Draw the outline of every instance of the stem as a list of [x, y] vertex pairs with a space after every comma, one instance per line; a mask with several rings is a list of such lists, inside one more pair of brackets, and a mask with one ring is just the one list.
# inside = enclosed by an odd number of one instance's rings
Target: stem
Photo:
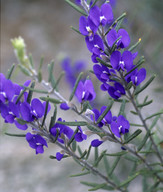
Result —
[[[82, 167], [86, 167], [89, 170], [96, 175], [97, 175], [103, 179], [104, 181], [105, 179], [105, 182], [111, 185], [116, 189], [122, 192], [125, 192], [125, 190], [124, 190], [119, 187], [114, 183], [108, 179], [108, 177], [104, 175], [90, 164], [85, 160], [81, 159], [74, 153], [68, 149], [68, 148], [57, 141], [56, 140], [56, 144], [61, 148], [69, 155], [76, 159]], [[53, 143], [53, 140], [52, 141]]]
[[[131, 93], [130, 90], [126, 89], [130, 100], [134, 107], [140, 119], [141, 120], [144, 127], [146, 131], [149, 131], [149, 129], [142, 115], [140, 110], [138, 108], [134, 99], [134, 98]], [[149, 134], [149, 137], [152, 143], [158, 157], [161, 163], [163, 163], [163, 160], [158, 149], [156, 144], [155, 143], [151, 134]], [[125, 87], [126, 88], [127, 88], [127, 84], [121, 72], [119, 72], [124, 83]]]

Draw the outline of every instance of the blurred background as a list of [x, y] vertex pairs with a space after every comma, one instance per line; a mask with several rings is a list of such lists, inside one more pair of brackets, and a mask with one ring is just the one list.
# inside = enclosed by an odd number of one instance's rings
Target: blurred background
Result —
[[[1, 0], [1, 55], [0, 72], [5, 73], [13, 63], [17, 63], [10, 40], [13, 38], [20, 36], [24, 38], [27, 46], [28, 53], [32, 53], [36, 68], [38, 68], [41, 56], [44, 56], [44, 62], [43, 69], [47, 70], [47, 64], [53, 59], [55, 62], [55, 74], [61, 71], [60, 63], [60, 59], [68, 55], [74, 63], [77, 60], [84, 60], [89, 68], [87, 69], [92, 69], [92, 63], [90, 58], [90, 54], [85, 45], [84, 38], [72, 30], [70, 26], [77, 28], [80, 15], [62, 0]], [[3, 125], [3, 120], [0, 118], [0, 191], [7, 192], [27, 192], [31, 191], [38, 192], [60, 192], [71, 191], [80, 192], [87, 191], [88, 188], [80, 184], [80, 178], [70, 178], [69, 175], [80, 172], [80, 167], [74, 163], [71, 158], [58, 162], [47, 157], [51, 154], [55, 155], [57, 149], [50, 145], [48, 150], [45, 150], [45, 154], [36, 156], [23, 138], [14, 138], [6, 136], [2, 133], [7, 129], [10, 132], [20, 132], [13, 126]], [[143, 40], [137, 49], [139, 52], [139, 56], [144, 55], [146, 60], [144, 66], [147, 70], [149, 75], [155, 73], [157, 77], [151, 88], [146, 91], [154, 101], [151, 107], [148, 107], [145, 113], [156, 112], [163, 106], [163, 88], [162, 84], [163, 80], [163, 64], [162, 66], [163, 38], [162, 34], [163, 28], [163, 1], [159, 0], [139, 0], [135, 1], [127, 0], [117, 0], [114, 10], [115, 19], [124, 12], [127, 12], [127, 19], [125, 19], [124, 24], [130, 35], [132, 40], [131, 44], [133, 44], [140, 38]], [[12, 78], [16, 82], [25, 81], [26, 77], [16, 70]], [[61, 89], [62, 94], [68, 92], [67, 86], [62, 82], [63, 89]], [[97, 96], [98, 104], [101, 100], [101, 96]], [[70, 118], [66, 113], [65, 118]], [[108, 150], [114, 150], [113, 146]], [[46, 72], [43, 77], [46, 79]]]

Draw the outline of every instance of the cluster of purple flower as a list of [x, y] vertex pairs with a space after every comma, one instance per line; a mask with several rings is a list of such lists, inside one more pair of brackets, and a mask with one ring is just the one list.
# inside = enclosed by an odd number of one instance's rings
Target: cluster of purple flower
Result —
[[[42, 117], [44, 116], [46, 107], [46, 102], [42, 103], [39, 99], [35, 98], [32, 99], [30, 103], [28, 103], [28, 94], [24, 89], [24, 88], [14, 83], [10, 80], [6, 79], [6, 77], [2, 74], [0, 74], [0, 111], [1, 115], [4, 119], [5, 123], [15, 124], [17, 128], [18, 128], [22, 130], [27, 130], [29, 124], [32, 128], [32, 132], [34, 132], [34, 134], [30, 133], [31, 132], [26, 133], [26, 139], [28, 142], [30, 147], [36, 150], [36, 154], [45, 152], [44, 151], [44, 146], [48, 147], [47, 142], [44, 136], [43, 132], [40, 131], [42, 130], [41, 123]], [[70, 140], [74, 133], [74, 132], [70, 127], [57, 123], [50, 129], [50, 134], [55, 137], [56, 137], [58, 129], [59, 133], [57, 140], [61, 143], [65, 143], [66, 142], [66, 138]], [[80, 142], [86, 139], [87, 137], [83, 132], [80, 126], [78, 128], [78, 132], [75, 134], [74, 139], [78, 142]], [[57, 160], [60, 160], [63, 155], [63, 154], [59, 155], [59, 151], [56, 156]], [[26, 81], [28, 82], [25, 82], [24, 86], [28, 86], [30, 83], [30, 81]], [[49, 112], [51, 108], [50, 103], [48, 106], [47, 113]], [[18, 99], [19, 95], [23, 92], [24, 90], [23, 94], [20, 99]], [[33, 123], [37, 120], [37, 126]], [[61, 117], [60, 119], [59, 117], [58, 121], [62, 121]]]
[[[90, 8], [88, 17], [81, 16], [79, 22], [79, 30], [81, 34], [85, 36], [85, 41], [88, 49], [92, 54], [92, 60], [95, 64], [93, 68], [95, 74], [98, 79], [102, 82], [101, 89], [104, 91], [108, 91], [109, 95], [115, 99], [121, 98], [121, 95], [125, 95], [126, 93], [123, 83], [119, 78], [120, 74], [130, 73], [125, 77], [126, 83], [132, 81], [133, 85], [137, 86], [145, 79], [146, 75], [146, 71], [143, 67], [141, 70], [136, 69], [129, 73], [134, 67], [133, 61], [136, 57], [138, 53], [132, 53], [129, 51], [124, 49], [128, 47], [130, 43], [130, 38], [128, 33], [125, 29], [121, 29], [117, 30], [116, 28], [111, 28], [108, 31], [108, 27], [114, 22], [114, 19], [111, 4], [107, 2], [103, 4], [100, 9], [97, 5]], [[98, 60], [97, 57], [105, 61], [105, 63], [111, 65], [109, 68], [101, 64], [97, 64]]]

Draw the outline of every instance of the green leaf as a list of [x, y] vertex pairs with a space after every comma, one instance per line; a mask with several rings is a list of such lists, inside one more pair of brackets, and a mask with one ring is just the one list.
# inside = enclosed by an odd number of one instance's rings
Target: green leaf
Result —
[[103, 183], [101, 184], [97, 184], [94, 188], [87, 190], [90, 191], [95, 191], [99, 189], [103, 189], [103, 187], [107, 186], [107, 183]]
[[112, 66], [101, 59], [97, 57], [96, 56], [96, 60], [103, 65], [110, 68], [111, 66], [112, 68]]
[[39, 68], [38, 71], [38, 81], [41, 82], [42, 80], [42, 64], [43, 66], [44, 57], [41, 57], [40, 62]]
[[[52, 159], [56, 159], [56, 156], [50, 155], [49, 158]], [[70, 156], [67, 155], [65, 155], [61, 158], [66, 158]]]
[[98, 147], [95, 147], [94, 150], [94, 162], [96, 162], [96, 160], [97, 160], [99, 156], [99, 152]]
[[143, 188], [143, 192], [147, 192], [146, 191], [148, 187], [147, 178], [144, 176], [142, 180]]
[[139, 151], [144, 147], [146, 142], [150, 135], [150, 130], [148, 130], [145, 136], [139, 145], [137, 149]]
[[51, 128], [55, 125], [57, 113], [57, 106], [55, 104], [54, 107], [55, 108], [53, 113], [53, 117], [52, 115], [49, 127], [49, 132]]
[[80, 155], [81, 157], [83, 153], [79, 145], [78, 146], [78, 151]]
[[69, 141], [67, 145], [68, 146], [70, 146], [73, 141], [75, 136], [78, 132], [79, 128], [78, 130], [78, 127], [77, 127]]
[[60, 122], [62, 121], [57, 121], [56, 123], [70, 126], [86, 126], [87, 124], [88, 123], [83, 121], [69, 122], [65, 122], [67, 121], [63, 122], [64, 121]]
[[[29, 91], [27, 99], [27, 101], [30, 105], [32, 99], [33, 93], [32, 89], [31, 91], [30, 89]], [[33, 81], [30, 87], [30, 88], [34, 89], [35, 85], [35, 81], [34, 83]]]
[[77, 142], [74, 140], [73, 139], [72, 146], [72, 151], [75, 152], [77, 147]]
[[83, 9], [82, 9], [74, 3], [69, 0], [65, 0], [66, 2], [78, 12], [85, 16], [87, 16], [87, 15], [84, 11]]
[[91, 173], [89, 172], [91, 171], [85, 171], [87, 172], [78, 173], [80, 174], [70, 175], [70, 177], [76, 177], [83, 176]]
[[138, 172], [137, 173], [133, 174], [135, 175], [129, 176], [127, 180], [121, 183], [119, 187], [123, 187], [127, 184], [131, 182], [133, 180], [139, 175], [141, 174]]
[[76, 32], [81, 35], [80, 31], [72, 26], [71, 25], [71, 29], [75, 31]]
[[26, 91], [26, 88], [22, 90], [17, 98], [16, 103], [15, 101], [16, 105], [20, 100], [22, 96], [23, 96], [25, 91]]
[[70, 96], [69, 100], [70, 102], [73, 98], [79, 83], [82, 77], [83, 73], [82, 71], [77, 78], [77, 79], [74, 86], [73, 90]]
[[60, 132], [57, 128], [56, 131], [57, 132], [55, 137], [53, 137], [53, 141], [51, 142], [55, 143], [57, 140], [60, 133]]
[[33, 61], [32, 54], [29, 54], [29, 57], [28, 57], [31, 68], [33, 69], [34, 67]]
[[[128, 72], [123, 76], [125, 77], [135, 70], [135, 69], [139, 68], [142, 64], [144, 62], [141, 62], [138, 64]], [[143, 60], [142, 59], [142, 61], [143, 61]], [[144, 59], [144, 61], [145, 61], [145, 60]]]
[[60, 100], [48, 97], [40, 97], [41, 100], [46, 101], [47, 101], [54, 104], [59, 104], [63, 102], [61, 101]]
[[107, 35], [112, 28], [120, 21], [125, 17], [126, 17], [126, 13], [124, 13], [114, 21], [107, 32], [104, 34]]
[[54, 61], [51, 61], [50, 65], [49, 63], [48, 66], [48, 74], [49, 72], [48, 82], [52, 82], [51, 81], [53, 74], [54, 65]]
[[161, 112], [155, 113], [152, 115], [146, 118], [145, 121], [159, 115], [163, 114], [163, 111], [159, 111]]
[[114, 153], [108, 154], [108, 153], [104, 155], [109, 156], [120, 156], [124, 155], [128, 153], [127, 151], [122, 151], [120, 152]]
[[150, 100], [150, 101], [142, 103], [142, 104], [137, 105], [137, 107], [140, 107], [141, 108], [150, 104], [154, 101], [152, 100]]
[[138, 127], [144, 127], [144, 125], [138, 124], [130, 123], [130, 126], [134, 126], [135, 128], [135, 126]]
[[140, 44], [141, 41], [141, 38], [139, 38], [139, 40], [127, 50], [132, 51]]
[[19, 85], [22, 87], [26, 89], [27, 90], [29, 90], [37, 93], [48, 94], [50, 92], [47, 91], [35, 89], [28, 87], [27, 87], [23, 85]]
[[28, 123], [28, 122], [18, 118], [16, 118], [16, 119], [19, 124], [24, 125]]
[[109, 104], [102, 114], [100, 116], [97, 121], [97, 124], [100, 123], [109, 111], [111, 108], [114, 102], [112, 99]]
[[130, 161], [137, 162], [139, 161], [139, 159], [131, 155], [128, 155], [124, 156], [124, 158]]
[[134, 133], [127, 138], [127, 140], [125, 140], [124, 144], [127, 144], [128, 143], [139, 135], [142, 131], [141, 129], [137, 129]]
[[95, 6], [97, 2], [98, 1], [100, 0], [94, 0], [94, 1], [91, 6], [91, 8]]
[[140, 93], [150, 85], [154, 79], [155, 79], [156, 75], [154, 75], [142, 86], [139, 90], [135, 90], [135, 95], [136, 95]]
[[99, 162], [100, 162], [105, 155], [105, 154], [107, 150], [106, 150], [102, 152], [100, 156], [96, 159], [93, 165], [94, 167], [98, 167]]
[[109, 176], [111, 176], [114, 171], [120, 160], [121, 156], [118, 156], [115, 160], [112, 166], [111, 167], [110, 171], [109, 172]]
[[102, 131], [99, 130], [94, 126], [90, 124], [87, 124], [87, 128], [91, 131], [95, 133], [100, 133]]
[[110, 167], [109, 162], [106, 156], [106, 154], [103, 158], [103, 160], [106, 172], [108, 177], [109, 177], [109, 175]]
[[43, 127], [46, 119], [48, 110], [49, 102], [50, 101], [46, 101], [45, 111], [44, 116], [43, 118], [41, 127]]
[[117, 47], [117, 43], [122, 37], [121, 35], [113, 44], [111, 48], [110, 53], [114, 52]]
[[120, 109], [118, 116], [121, 115], [125, 116], [124, 113], [125, 115], [124, 111], [125, 112], [126, 101], [127, 100], [123, 99]]
[[23, 73], [28, 76], [32, 76], [32, 74], [27, 68], [20, 64], [18, 64], [18, 66]]
[[15, 64], [13, 64], [10, 69], [9, 68], [6, 76], [6, 79], [10, 79], [12, 74], [15, 67]]
[[19, 134], [7, 133], [6, 131], [5, 135], [17, 137], [26, 137], [26, 134]]
[[86, 159], [85, 157], [86, 161], [89, 157], [91, 150], [92, 146], [90, 145], [88, 149]]
[[65, 72], [62, 71], [54, 86], [53, 88], [54, 90], [57, 89], [58, 85], [60, 82], [65, 73]]
[[132, 114], [137, 115], [138, 115], [138, 113], [134, 111], [130, 111]]
[[87, 152], [87, 150], [86, 150], [81, 154], [80, 159], [82, 159], [86, 156]]

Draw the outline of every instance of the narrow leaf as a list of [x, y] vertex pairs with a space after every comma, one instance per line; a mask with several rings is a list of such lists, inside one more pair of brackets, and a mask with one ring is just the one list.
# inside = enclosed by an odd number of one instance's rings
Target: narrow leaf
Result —
[[58, 124], [61, 124], [71, 126], [86, 126], [87, 124], [88, 123], [83, 121], [71, 122], [62, 122], [64, 121], [60, 122], [62, 121], [57, 121]]
[[18, 65], [18, 66], [23, 73], [28, 76], [32, 76], [31, 72], [25, 67], [23, 65], [19, 64]]
[[[27, 99], [27, 101], [30, 105], [32, 99], [33, 93], [32, 89], [31, 91], [30, 89], [29, 91]], [[33, 81], [30, 87], [30, 88], [34, 89], [35, 85], [35, 81], [34, 83]]]
[[20, 93], [18, 97], [17, 98], [16, 103], [15, 101], [16, 105], [20, 100], [22, 96], [23, 96], [25, 91], [26, 91], [26, 88], [24, 88]]
[[138, 64], [128, 72], [123, 76], [125, 77], [135, 70], [135, 69], [139, 68], [142, 64], [143, 63], [140, 63]]
[[76, 32], [81, 35], [80, 31], [72, 26], [71, 25], [71, 29], [75, 31]]
[[153, 75], [140, 89], [136, 91], [135, 89], [135, 95], [139, 94], [141, 92], [149, 86], [155, 78], [156, 76], [157, 75]]
[[93, 165], [95, 167], [97, 167], [99, 163], [105, 155], [105, 154], [107, 150], [106, 150], [104, 151], [103, 151], [99, 157], [98, 157]]
[[102, 132], [95, 127], [95, 126], [88, 124], [87, 123], [87, 128], [91, 131], [95, 133], [99, 133]]
[[83, 73], [84, 72], [81, 72], [78, 77], [76, 81], [72, 92], [70, 96], [69, 100], [70, 102], [73, 98], [79, 83], [82, 77]]
[[87, 16], [87, 15], [83, 9], [82, 9], [74, 3], [69, 0], [65, 0], [66, 2], [78, 12], [85, 16]]
[[144, 147], [146, 142], [150, 135], [150, 130], [148, 130], [144, 138], [140, 144], [139, 145], [137, 149], [139, 151]]
[[41, 57], [40, 62], [39, 68], [38, 71], [38, 81], [41, 82], [42, 80], [42, 64], [43, 66], [44, 57]]
[[29, 62], [32, 68], [34, 68], [33, 60], [32, 55], [33, 54], [29, 54], [29, 58], [28, 56], [29, 60]]
[[52, 115], [51, 119], [49, 127], [49, 130], [55, 125], [57, 113], [57, 106], [55, 104], [54, 107], [55, 108], [53, 113], [53, 117]]
[[118, 115], [119, 117], [119, 115], [123, 115], [124, 117], [124, 113], [126, 104], [126, 100], [124, 99], [122, 102], [120, 109], [120, 111]]
[[19, 124], [24, 125], [28, 123], [28, 122], [18, 118], [16, 118], [16, 119]]
[[109, 176], [111, 176], [114, 171], [120, 160], [121, 156], [118, 156], [114, 162], [109, 172]]
[[137, 129], [134, 133], [127, 138], [127, 140], [125, 140], [124, 144], [127, 144], [128, 143], [139, 135], [142, 131], [141, 129]]
[[33, 92], [39, 93], [48, 94], [48, 91], [41, 90], [35, 89], [28, 87], [27, 87], [23, 85], [19, 85], [22, 86], [24, 88]]
[[118, 21], [122, 20], [126, 15], [126, 13], [124, 13], [114, 21], [107, 32], [104, 34], [107, 35], [112, 28], [118, 23]]
[[43, 118], [41, 127], [43, 127], [47, 116], [48, 109], [49, 101], [46, 101], [45, 111], [44, 116]]
[[137, 105], [137, 107], [140, 107], [141, 108], [150, 104], [154, 101], [152, 100], [150, 100], [150, 101], [142, 103], [142, 104]]
[[14, 63], [8, 71], [6, 77], [6, 79], [10, 79], [12, 74], [15, 67], [15, 65]]
[[83, 176], [91, 173], [89, 172], [91, 171], [86, 171], [88, 172], [84, 172], [77, 174], [69, 176], [71, 177], [76, 177]]
[[110, 68], [111, 66], [112, 68], [112, 66], [101, 59], [97, 57], [96, 60], [103, 65]]
[[54, 65], [54, 61], [51, 61], [50, 65], [49, 63], [48, 66], [48, 71], [49, 73], [48, 82], [52, 82], [51, 81], [53, 74]]
[[89, 191], [95, 191], [101, 189], [106, 186], [108, 185], [105, 183], [101, 183], [103, 184], [97, 184], [96, 187], [93, 188], [88, 190]]
[[48, 97], [40, 97], [41, 100], [50, 102], [54, 104], [59, 104], [63, 102], [61, 101], [60, 100]]
[[56, 82], [55, 86], [53, 87], [54, 91], [58, 86], [58, 85], [60, 82], [65, 73], [65, 72], [62, 71], [59, 77]]
[[128, 153], [127, 151], [123, 151], [121, 152], [114, 153], [108, 154], [108, 153], [104, 155], [109, 156], [120, 156], [124, 155]]
[[92, 146], [90, 145], [88, 149], [86, 159], [85, 157], [86, 161], [89, 157], [91, 150]]
[[97, 121], [97, 124], [101, 122], [103, 118], [104, 118], [111, 108], [114, 102], [112, 99], [109, 104], [105, 110], [100, 116]]
[[132, 51], [140, 44], [141, 41], [141, 38], [139, 38], [139, 40], [127, 50]]
[[137, 177], [140, 173], [139, 172], [131, 176], [129, 176], [127, 180], [121, 183], [119, 187], [123, 187], [127, 184], [129, 183]]
[[17, 137], [26, 137], [26, 135], [24, 134], [19, 134], [7, 133], [6, 131], [5, 135]]
[[159, 112], [154, 114], [146, 118], [145, 121], [159, 115], [163, 114], [163, 111], [161, 111]]
[[73, 139], [72, 146], [72, 151], [75, 152], [77, 147], [77, 142], [74, 140]]
[[73, 141], [75, 136], [78, 132], [79, 128], [78, 130], [78, 127], [77, 127], [69, 141], [67, 145], [70, 146]]

